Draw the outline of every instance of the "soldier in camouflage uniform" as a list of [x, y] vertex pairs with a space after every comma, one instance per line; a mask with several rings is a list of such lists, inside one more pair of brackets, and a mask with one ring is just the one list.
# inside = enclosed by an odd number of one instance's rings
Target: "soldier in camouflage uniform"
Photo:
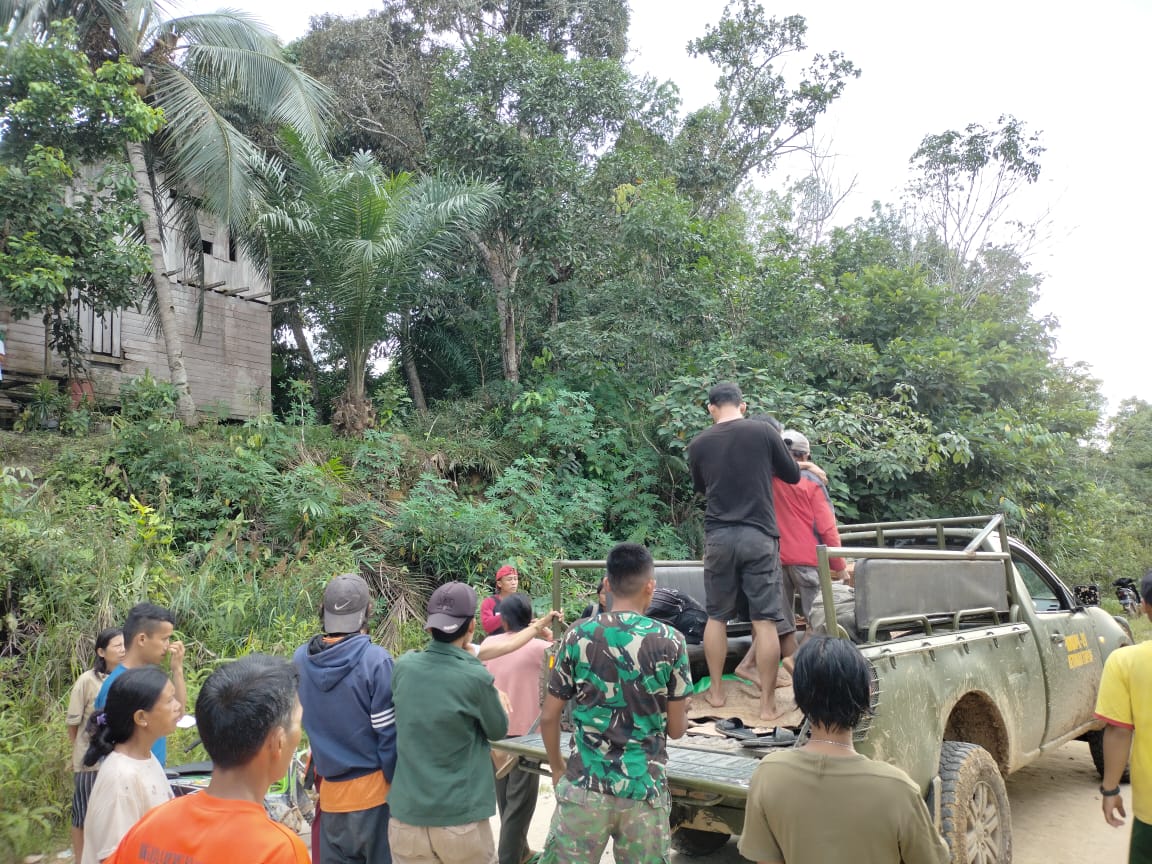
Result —
[[[655, 587], [652, 556], [644, 546], [624, 542], [611, 550], [606, 565], [613, 601], [612, 610], [572, 626], [559, 649], [542, 713], [541, 729], [556, 787], [556, 809], [541, 864], [578, 864], [599, 860], [610, 836], [613, 841], [617, 864], [659, 864], [668, 860], [670, 842], [669, 819], [670, 804], [665, 772], [667, 737], [680, 738], [686, 729], [686, 700], [692, 683], [684, 638], [677, 631], [644, 615]], [[560, 751], [560, 716], [567, 701], [572, 700], [573, 744], [567, 763]]]

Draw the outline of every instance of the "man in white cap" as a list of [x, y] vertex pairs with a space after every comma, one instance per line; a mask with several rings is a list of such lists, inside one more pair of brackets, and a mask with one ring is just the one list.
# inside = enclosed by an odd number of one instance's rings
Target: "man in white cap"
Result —
[[319, 790], [321, 812], [319, 859], [328, 864], [392, 864], [388, 843], [389, 797], [396, 761], [396, 729], [392, 698], [393, 659], [387, 650], [372, 643], [367, 633], [372, 602], [368, 584], [357, 573], [334, 576], [325, 589], [322, 607], [323, 632], [295, 651], [294, 662], [300, 674], [299, 696], [303, 709], [303, 726], [308, 734], [317, 775], [322, 779]]
[[391, 798], [392, 817], [389, 827], [389, 841], [396, 864], [435, 862], [442, 864], [496, 864], [496, 850], [489, 820], [498, 810], [489, 742], [507, 736], [508, 717], [492, 676], [469, 649], [476, 626], [477, 594], [470, 586], [456, 581], [439, 586], [429, 600], [426, 627], [433, 639], [424, 651], [404, 654], [396, 663], [394, 681], [398, 751], [399, 755]]

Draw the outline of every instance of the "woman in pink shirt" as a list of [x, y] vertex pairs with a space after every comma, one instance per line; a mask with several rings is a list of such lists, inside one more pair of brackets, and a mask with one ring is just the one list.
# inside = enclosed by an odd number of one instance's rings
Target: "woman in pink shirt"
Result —
[[[540, 713], [540, 682], [550, 642], [540, 638], [534, 638], [524, 645], [484, 664], [495, 679], [496, 688], [506, 694], [511, 707], [509, 717], [508, 738], [528, 734], [536, 724]], [[509, 774], [496, 780], [497, 801], [501, 819], [498, 855], [499, 864], [524, 864], [533, 860], [537, 854], [529, 848], [527, 838], [539, 791], [539, 775], [514, 768]], [[500, 612], [505, 632], [484, 639], [484, 646], [494, 646], [514, 638], [516, 634], [529, 626], [532, 616], [529, 598], [523, 593], [514, 593], [501, 600]]]

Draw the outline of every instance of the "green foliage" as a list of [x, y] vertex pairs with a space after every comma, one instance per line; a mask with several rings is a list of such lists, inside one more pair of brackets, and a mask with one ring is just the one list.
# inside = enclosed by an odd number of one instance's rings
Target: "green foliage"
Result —
[[806, 51], [807, 22], [798, 14], [781, 19], [767, 17], [763, 6], [754, 0], [733, 0], [727, 4], [719, 23], [708, 27], [705, 35], [688, 43], [691, 55], [706, 57], [721, 70], [716, 102], [688, 116], [677, 140], [678, 172], [684, 184], [712, 209], [723, 204], [752, 172], [769, 169], [778, 156], [803, 147], [802, 139], [853, 78], [859, 77], [860, 71], [839, 52], [813, 55], [799, 82], [789, 83], [781, 67]]
[[120, 150], [127, 141], [141, 141], [161, 129], [164, 113], [146, 104], [137, 93], [136, 84], [141, 79], [141, 69], [123, 56], [90, 69], [85, 56], [78, 51], [75, 25], [70, 21], [53, 21], [44, 42], [0, 42], [0, 141], [0, 157], [17, 164], [38, 148], [59, 150], [73, 163], [89, 163], [104, 159]]
[[286, 174], [267, 172], [267, 190], [271, 206], [257, 217], [270, 248], [273, 267], [281, 284], [294, 286], [311, 311], [311, 318], [346, 359], [348, 378], [336, 421], [350, 433], [359, 434], [374, 422], [365, 396], [367, 367], [379, 345], [392, 336], [406, 342], [410, 336], [403, 325], [397, 331], [396, 320], [406, 320], [422, 278], [451, 254], [467, 232], [478, 229], [498, 201], [494, 186], [433, 176], [388, 175], [370, 154], [361, 151], [342, 164], [296, 136], [287, 133], [284, 140], [292, 161]]

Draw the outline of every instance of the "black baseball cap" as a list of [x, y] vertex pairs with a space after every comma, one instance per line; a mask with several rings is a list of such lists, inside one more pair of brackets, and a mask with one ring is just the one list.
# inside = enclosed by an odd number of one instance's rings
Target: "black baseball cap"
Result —
[[323, 625], [325, 633], [334, 634], [355, 633], [361, 629], [371, 603], [371, 595], [366, 581], [359, 574], [349, 573], [335, 576], [325, 588], [323, 599]]
[[471, 619], [475, 616], [477, 608], [477, 594], [469, 585], [459, 582], [450, 582], [442, 585], [434, 591], [428, 603], [428, 616], [425, 627], [448, 633], [455, 633]]

